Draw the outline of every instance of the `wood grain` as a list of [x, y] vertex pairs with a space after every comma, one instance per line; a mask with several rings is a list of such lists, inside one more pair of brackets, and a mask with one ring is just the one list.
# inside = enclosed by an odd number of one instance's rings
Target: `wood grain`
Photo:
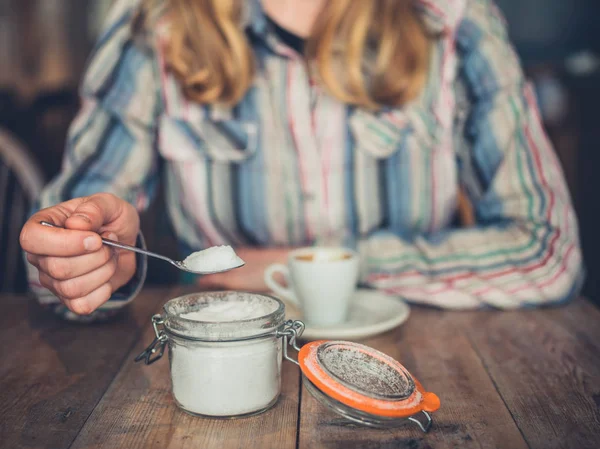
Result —
[[155, 290], [141, 295], [123, 315], [109, 323], [94, 325], [82, 325], [70, 324], [55, 317], [32, 301], [22, 297], [2, 297], [3, 312], [0, 316], [0, 380], [0, 448], [48, 448], [57, 449], [69, 447], [122, 365], [125, 356], [138, 339], [142, 328], [165, 295], [163, 291]]
[[153, 337], [149, 319], [165, 300], [188, 290], [147, 290], [133, 304], [129, 313], [114, 322], [101, 325], [70, 325], [54, 317], [33, 302], [17, 296], [0, 296], [3, 307], [0, 323], [0, 417], [0, 448], [206, 448], [414, 448], [600, 448], [600, 312], [586, 301], [577, 301], [562, 308], [508, 312], [446, 312], [413, 307], [411, 318], [401, 328], [364, 342], [398, 359], [429, 390], [439, 394], [443, 406], [434, 415], [433, 429], [425, 435], [412, 424], [393, 430], [380, 430], [354, 426], [321, 406], [305, 389], [300, 389], [298, 367], [284, 362], [283, 393], [278, 405], [262, 415], [241, 420], [212, 420], [193, 417], [179, 410], [172, 401], [167, 358], [149, 367], [131, 361]]
[[526, 444], [512, 418], [468, 340], [459, 327], [455, 325], [456, 314], [414, 307], [406, 324], [396, 331], [368, 340], [364, 343], [386, 353], [400, 361], [424, 386], [427, 390], [435, 392], [441, 399], [441, 409], [433, 414], [434, 424], [427, 435], [411, 424], [397, 430], [381, 430], [355, 427], [324, 408], [304, 389], [302, 393], [299, 444], [300, 448], [441, 448], [527, 448]]
[[171, 394], [171, 381], [167, 357], [150, 366], [133, 363], [133, 358], [155, 337], [151, 326], [147, 326], [143, 339], [129, 355], [121, 371], [82, 430], [71, 448], [76, 449], [109, 448], [148, 449], [188, 448], [217, 449], [239, 448], [282, 449], [295, 448], [298, 411], [299, 374], [296, 366], [290, 363], [283, 363], [282, 394], [277, 404], [267, 412], [253, 417], [234, 420], [214, 420], [195, 417], [180, 410], [175, 404]]
[[579, 301], [569, 307], [525, 312], [493, 313], [475, 317], [465, 322], [471, 340], [530, 447], [547, 449], [560, 448], [574, 448], [580, 449], [600, 447], [600, 313], [590, 304]]

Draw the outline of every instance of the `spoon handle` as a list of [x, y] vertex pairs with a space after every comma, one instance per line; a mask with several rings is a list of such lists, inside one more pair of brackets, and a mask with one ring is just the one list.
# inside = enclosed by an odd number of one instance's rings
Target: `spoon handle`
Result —
[[[107, 245], [121, 249], [135, 252], [141, 254], [161, 259], [171, 263], [176, 266], [178, 265], [171, 259], [165, 256], [148, 251], [137, 247], [114, 241], [106, 238], [101, 238], [102, 242]], [[58, 226], [51, 223], [45, 221], [41, 221], [40, 224], [44, 226], [61, 229], [65, 229], [64, 227]]]

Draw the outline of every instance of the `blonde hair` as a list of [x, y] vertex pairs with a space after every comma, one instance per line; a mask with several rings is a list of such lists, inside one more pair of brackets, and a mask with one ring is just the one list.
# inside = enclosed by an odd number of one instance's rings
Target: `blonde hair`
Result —
[[[321, 84], [331, 94], [342, 102], [376, 110], [382, 106], [399, 106], [417, 96], [425, 83], [429, 59], [430, 41], [413, 8], [413, 0], [331, 0], [326, 2], [307, 41], [305, 55]], [[252, 84], [256, 69], [253, 50], [241, 25], [245, 0], [164, 0], [166, 15], [171, 26], [165, 58], [169, 68], [179, 81], [185, 94], [190, 100], [203, 104], [219, 103], [234, 105], [241, 100]], [[156, 7], [157, 0], [144, 0], [141, 16], [147, 16], [151, 9]]]

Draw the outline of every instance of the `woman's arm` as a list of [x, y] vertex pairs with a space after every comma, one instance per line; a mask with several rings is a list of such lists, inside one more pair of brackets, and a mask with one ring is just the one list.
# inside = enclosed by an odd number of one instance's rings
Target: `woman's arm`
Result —
[[583, 271], [576, 218], [560, 166], [541, 124], [531, 87], [526, 84], [518, 60], [509, 42], [503, 21], [489, 0], [470, 0], [456, 37], [462, 76], [472, 103], [466, 125], [464, 140], [469, 150], [461, 162], [460, 177], [473, 203], [477, 222], [477, 226], [406, 241], [390, 234], [374, 235], [359, 245], [365, 264], [365, 281], [372, 286], [403, 296], [412, 301], [448, 308], [475, 308], [486, 304], [500, 309], [559, 302], [577, 295], [583, 276]]
[[[131, 27], [131, 20], [139, 1], [122, 0], [117, 1], [111, 12], [105, 28], [96, 46], [82, 85], [82, 107], [70, 129], [62, 169], [59, 175], [44, 189], [36, 209], [47, 208], [74, 198], [85, 197], [100, 192], [111, 193], [135, 206], [138, 211], [144, 210], [148, 205], [155, 189], [158, 159], [155, 152], [156, 117], [161, 107], [155, 60], [152, 50], [141, 46], [134, 40]], [[106, 309], [118, 308], [132, 299], [143, 281], [146, 265], [145, 258], [138, 258], [137, 270], [133, 280], [112, 295], [112, 299], [101, 308]], [[39, 284], [37, 269], [28, 264], [30, 286], [42, 303], [56, 305], [65, 315], [69, 313], [53, 294]], [[137, 244], [143, 244], [139, 236]]]

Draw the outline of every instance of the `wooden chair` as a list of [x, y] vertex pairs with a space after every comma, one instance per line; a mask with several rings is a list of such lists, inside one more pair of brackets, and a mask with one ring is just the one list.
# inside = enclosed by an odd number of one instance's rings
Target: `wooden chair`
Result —
[[23, 292], [27, 289], [25, 264], [19, 242], [20, 231], [28, 216], [31, 208], [41, 191], [44, 184], [43, 177], [37, 164], [28, 151], [18, 140], [7, 131], [0, 129], [0, 292]]

